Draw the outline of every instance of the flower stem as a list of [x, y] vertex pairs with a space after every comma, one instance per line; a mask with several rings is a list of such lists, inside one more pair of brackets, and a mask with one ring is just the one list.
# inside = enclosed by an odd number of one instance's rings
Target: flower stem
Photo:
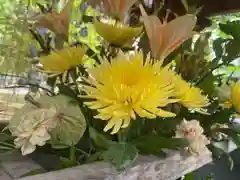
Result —
[[84, 155], [88, 157], [90, 156], [90, 154], [86, 152], [81, 149], [77, 148], [75, 148], [76, 150], [80, 152]]
[[73, 144], [70, 148], [69, 154], [69, 158], [72, 162], [76, 162], [76, 149], [74, 145]]
[[118, 141], [121, 142], [126, 142], [127, 138], [126, 133], [124, 130], [120, 130], [117, 134], [118, 138]]

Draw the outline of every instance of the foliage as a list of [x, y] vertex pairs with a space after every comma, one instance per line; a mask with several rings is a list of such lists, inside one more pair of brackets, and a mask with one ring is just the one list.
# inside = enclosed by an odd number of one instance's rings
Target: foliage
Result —
[[25, 12], [24, 6], [21, 1], [15, 1], [9, 0], [11, 1], [2, 1], [0, 7], [1, 16], [0, 25], [0, 36], [2, 37], [0, 42], [1, 50], [0, 56], [1, 60], [0, 67], [2, 73], [12, 72], [15, 73], [22, 73], [31, 67], [28, 51], [29, 43], [31, 40], [31, 38], [26, 25], [26, 21], [27, 15]]
[[[236, 93], [232, 93], [234, 83], [235, 92], [240, 92], [240, 86], [235, 82], [238, 77], [233, 76], [234, 72], [239, 72], [238, 64], [233, 62], [240, 57], [239, 47], [240, 43], [240, 20], [231, 21], [227, 18], [222, 20], [212, 19], [213, 26], [193, 35], [192, 25], [196, 22], [195, 15], [187, 15], [169, 22], [155, 30], [153, 24], [161, 22], [148, 16], [144, 4], [140, 8], [144, 21], [130, 19], [129, 22], [123, 22], [119, 19], [132, 4], [113, 12], [112, 7], [98, 10], [93, 2], [88, 1], [92, 6], [87, 5], [85, 1], [54, 1], [50, 3], [44, 0], [26, 0], [27, 11], [22, 12], [23, 8], [18, 8], [22, 2], [15, 1], [11, 7], [6, 3], [2, 3], [4, 18], [19, 12], [18, 21], [12, 17], [8, 19], [12, 24], [9, 30], [7, 22], [0, 24], [4, 37], [1, 41], [1, 46], [13, 47], [16, 54], [11, 54], [12, 62], [7, 55], [3, 54], [4, 59], [0, 65], [2, 71], [27, 72], [31, 67], [46, 76], [45, 87], [39, 86], [43, 83], [32, 83], [38, 88], [26, 96], [28, 101], [12, 118], [8, 126], [11, 134], [15, 139], [13, 143], [25, 154], [31, 153], [39, 146], [46, 146], [50, 144], [51, 151], [61, 156], [61, 163], [58, 169], [99, 160], [110, 162], [121, 170], [127, 168], [137, 159], [139, 154], [160, 156], [165, 157], [167, 148], [182, 151], [197, 155], [208, 149], [212, 151], [213, 155], [226, 154], [224, 150], [216, 146], [215, 142], [232, 140], [239, 148], [240, 143], [239, 132], [234, 125], [233, 121], [240, 105], [237, 101]], [[46, 20], [41, 23], [39, 19], [32, 22], [29, 18], [30, 14], [38, 14]], [[70, 16], [64, 13], [67, 2], [72, 6]], [[4, 136], [0, 136], [5, 149], [10, 149], [13, 145], [6, 144]], [[83, 57], [76, 52], [87, 48]], [[68, 34], [58, 34], [62, 27]], [[54, 31], [46, 29], [52, 26], [57, 27]], [[188, 9], [187, 1], [183, 1], [184, 7]], [[184, 179], [191, 179], [191, 173]], [[63, 71], [53, 71], [64, 67]], [[29, 53], [29, 41], [32, 49]], [[171, 33], [165, 35], [166, 29]], [[16, 34], [10, 38], [9, 33]], [[226, 93], [223, 85], [228, 87]], [[64, 156], [58, 152], [64, 151]], [[229, 157], [230, 166], [233, 166]], [[37, 60], [37, 64], [31, 61]]]
[[[118, 169], [125, 169], [125, 168], [130, 166], [136, 159], [138, 156], [138, 151], [135, 146], [132, 145], [127, 143], [120, 143], [113, 144], [102, 154], [103, 158], [103, 160], [113, 163], [116, 167]], [[118, 154], [118, 156], [115, 155]]]

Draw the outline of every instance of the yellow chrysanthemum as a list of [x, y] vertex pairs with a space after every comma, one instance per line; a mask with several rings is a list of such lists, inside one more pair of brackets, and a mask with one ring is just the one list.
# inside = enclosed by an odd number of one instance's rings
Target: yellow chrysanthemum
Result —
[[44, 71], [55, 74], [59, 74], [63, 73], [68, 70], [75, 67], [80, 64], [83, 64], [84, 62], [83, 57], [85, 54], [87, 49], [84, 47], [71, 47], [67, 48], [57, 52], [55, 52], [47, 56], [42, 57], [40, 60], [40, 62], [43, 66]]
[[83, 89], [86, 93], [85, 97], [92, 99], [94, 101], [84, 103], [90, 108], [98, 110], [98, 115], [94, 117], [97, 118], [108, 121], [108, 123], [104, 129], [105, 132], [113, 128], [112, 133], [113, 134], [118, 132], [120, 128], [127, 128], [131, 119], [136, 119], [136, 115], [139, 115], [140, 117], [152, 119], [158, 116], [163, 117], [171, 117], [176, 115], [172, 113], [164, 110], [162, 108], [169, 104], [179, 100], [171, 99], [173, 92], [172, 78], [171, 77], [172, 72], [166, 67], [161, 67], [162, 61], [154, 62], [147, 58], [145, 64], [144, 61], [142, 52], [138, 52], [133, 55], [129, 56], [122, 54], [120, 54], [110, 62], [104, 59], [101, 64], [94, 68], [89, 70], [90, 76], [86, 81], [90, 84], [87, 86], [83, 86]]
[[240, 112], [240, 81], [237, 82], [233, 84], [232, 83], [231, 90], [231, 100], [234, 107], [239, 114]]
[[202, 95], [200, 89], [195, 87], [191, 87], [187, 82], [183, 80], [181, 76], [177, 75], [173, 75], [174, 79], [174, 83], [175, 95], [176, 98], [180, 99], [180, 103], [184, 105], [185, 107], [190, 108], [201, 108], [207, 106], [209, 103], [207, 96]]
[[104, 23], [97, 20], [95, 20], [94, 23], [95, 28], [97, 33], [105, 39], [105, 40], [114, 45], [122, 46], [124, 47], [131, 48], [135, 38], [141, 33], [142, 29], [142, 27], [133, 28], [128, 26], [124, 26], [124, 25], [118, 23], [114, 24], [108, 23]]

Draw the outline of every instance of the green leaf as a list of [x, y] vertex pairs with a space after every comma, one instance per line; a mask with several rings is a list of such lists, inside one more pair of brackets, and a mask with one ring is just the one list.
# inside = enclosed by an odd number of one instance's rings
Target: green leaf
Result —
[[214, 175], [215, 174], [211, 173], [210, 174], [206, 176], [204, 180], [214, 180]]
[[92, 163], [100, 159], [101, 159], [102, 155], [103, 152], [99, 151], [101, 152], [97, 152], [93, 154], [89, 157], [86, 159], [85, 163]]
[[8, 152], [11, 152], [15, 150], [15, 148], [16, 147], [12, 146], [3, 145], [1, 143], [0, 148], [0, 154], [4, 154]]
[[14, 137], [9, 134], [4, 133], [0, 133], [0, 141], [10, 141], [14, 140]]
[[230, 73], [234, 71], [235, 72], [240, 72], [240, 67], [239, 66], [235, 66], [231, 64], [230, 66], [229, 64], [226, 68], [226, 70]]
[[210, 145], [209, 144], [209, 148], [212, 152], [213, 158], [215, 159], [219, 159], [222, 155], [223, 157], [223, 155], [227, 157], [227, 159], [230, 171], [232, 171], [232, 170], [234, 166], [234, 162], [231, 156], [230, 156], [228, 148], [229, 148], [228, 143], [228, 141], [223, 141], [221, 142], [216, 142]]
[[[216, 149], [217, 147], [217, 152], [221, 155], [229, 153], [229, 141], [227, 140], [223, 140], [225, 141], [215, 142], [213, 140], [212, 144]], [[222, 151], [219, 151], [220, 150]]]
[[181, 2], [183, 5], [186, 11], [187, 13], [189, 9], [187, 0], [181, 0]]
[[194, 180], [194, 177], [192, 172], [190, 173], [189, 173], [186, 175], [185, 175], [183, 180]]
[[217, 160], [218, 159], [223, 155], [226, 154], [224, 150], [221, 148], [220, 148], [213, 144], [209, 144], [208, 147], [208, 148], [212, 153], [212, 155], [213, 159]]
[[151, 154], [158, 155], [156, 156], [162, 155], [161, 149], [165, 148], [169, 149], [173, 149], [181, 147], [187, 147], [189, 144], [187, 140], [179, 138], [167, 138], [158, 136], [154, 134], [149, 134], [144, 136], [143, 136], [136, 139], [132, 141], [132, 144], [136, 146], [140, 151], [142, 153], [147, 154]]
[[231, 156], [230, 155], [226, 156], [228, 157], [228, 163], [230, 171], [232, 171], [234, 166], [234, 162]]
[[69, 159], [64, 157], [60, 157], [60, 164], [57, 169], [60, 169], [72, 167], [77, 165], [77, 162], [75, 161], [73, 161]]
[[212, 121], [216, 123], [224, 124], [225, 123], [229, 123], [229, 120], [232, 114], [231, 110], [230, 112], [229, 109], [222, 109], [220, 110], [219, 110], [213, 114], [214, 115], [208, 117], [210, 121]]
[[213, 41], [213, 49], [217, 58], [218, 58], [219, 56], [220, 58], [223, 53], [223, 43], [227, 41], [226, 40], [221, 38], [217, 38], [217, 39]]
[[239, 40], [240, 40], [240, 21], [234, 21], [230, 22], [230, 21], [225, 24], [219, 24], [220, 30], [224, 32], [226, 34], [231, 35], [234, 39]]
[[36, 175], [44, 172], [43, 171], [42, 169], [36, 169], [34, 170], [33, 170], [29, 172], [28, 172], [21, 176], [21, 178], [28, 176], [31, 176]]
[[228, 137], [232, 139], [232, 141], [236, 144], [239, 149], [240, 145], [240, 137], [238, 133], [238, 132], [235, 131], [235, 130], [228, 128], [222, 128], [218, 129], [218, 131], [223, 133], [227, 135], [228, 135]]
[[109, 138], [96, 130], [94, 128], [90, 127], [89, 128], [89, 133], [90, 137], [98, 147], [104, 148], [106, 149], [111, 145], [115, 143], [116, 142], [114, 142]]
[[86, 123], [85, 118], [81, 111], [79, 107], [71, 103], [71, 99], [66, 96], [58, 96], [54, 97], [54, 101], [53, 101], [59, 110], [60, 114], [61, 112], [61, 117], [59, 122], [56, 128], [55, 128], [50, 132], [52, 136], [52, 143], [54, 149], [54, 144], [59, 144], [71, 146], [77, 144], [80, 139], [83, 135], [86, 129]]
[[57, 85], [59, 89], [59, 91], [60, 93], [65, 95], [71, 98], [76, 99], [77, 99], [77, 95], [75, 91], [68, 86], [67, 86], [63, 84], [59, 84]]
[[124, 169], [128, 167], [135, 161], [138, 156], [138, 151], [136, 147], [130, 144], [126, 143], [118, 143], [110, 145], [107, 151], [103, 152], [102, 156], [104, 161], [110, 162], [111, 163], [116, 166], [117, 169], [119, 170]]
[[211, 72], [209, 75], [198, 84], [198, 87], [204, 91], [205, 93], [210, 95], [214, 90], [215, 86], [215, 82], [217, 81], [217, 76], [214, 76]]
[[60, 144], [60, 143], [57, 139], [57, 142], [54, 138], [53, 140], [52, 138], [51, 143], [52, 148], [57, 149], [65, 149], [69, 148], [69, 145], [64, 144]]
[[239, 57], [240, 53], [239, 47], [240, 45], [240, 41], [238, 40], [228, 40], [230, 41], [226, 42], [225, 47], [225, 52], [227, 52], [227, 53], [222, 59], [222, 61], [226, 64], [224, 65], [228, 65], [231, 61], [237, 59], [235, 58]]

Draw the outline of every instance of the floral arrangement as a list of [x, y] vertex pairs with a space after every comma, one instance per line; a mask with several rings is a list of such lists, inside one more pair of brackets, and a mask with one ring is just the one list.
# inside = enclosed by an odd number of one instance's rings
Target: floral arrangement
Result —
[[[29, 28], [32, 35], [39, 48], [35, 58], [34, 69], [40, 72], [46, 80], [47, 88], [38, 87], [36, 91], [29, 93], [26, 104], [14, 114], [7, 127], [14, 139], [15, 147], [21, 149], [22, 155], [27, 155], [44, 146], [52, 149], [69, 151], [70, 156], [62, 160], [68, 166], [100, 160], [107, 161], [115, 165], [118, 169], [123, 169], [132, 164], [139, 154], [146, 155], [164, 156], [167, 148], [186, 152], [196, 156], [209, 150], [215, 153], [223, 152], [215, 143], [231, 139], [239, 146], [240, 142], [238, 131], [234, 126], [234, 119], [240, 111], [240, 101], [238, 95], [240, 91], [240, 82], [236, 82], [230, 77], [220, 76], [213, 71], [224, 65], [226, 66], [239, 56], [237, 51], [224, 54], [223, 48], [229, 49], [228, 45], [237, 41], [232, 33], [232, 38], [214, 41], [216, 56], [212, 61], [204, 50], [209, 47], [209, 32], [197, 32], [197, 16], [186, 7], [186, 15], [177, 16], [174, 12], [168, 11], [165, 16], [158, 17], [160, 8], [153, 13], [149, 13], [154, 6], [150, 1], [124, 0], [87, 0], [80, 3], [73, 0], [68, 0], [61, 11], [54, 10], [53, 6], [44, 7], [39, 5], [41, 13], [29, 19]], [[71, 18], [73, 7], [78, 6], [82, 7], [87, 4], [96, 11], [95, 15], [90, 17], [92, 26], [100, 38], [93, 46], [85, 41], [75, 41], [72, 37], [72, 23]], [[140, 17], [132, 17], [131, 12], [140, 11]], [[42, 35], [38, 28], [46, 28]]]

